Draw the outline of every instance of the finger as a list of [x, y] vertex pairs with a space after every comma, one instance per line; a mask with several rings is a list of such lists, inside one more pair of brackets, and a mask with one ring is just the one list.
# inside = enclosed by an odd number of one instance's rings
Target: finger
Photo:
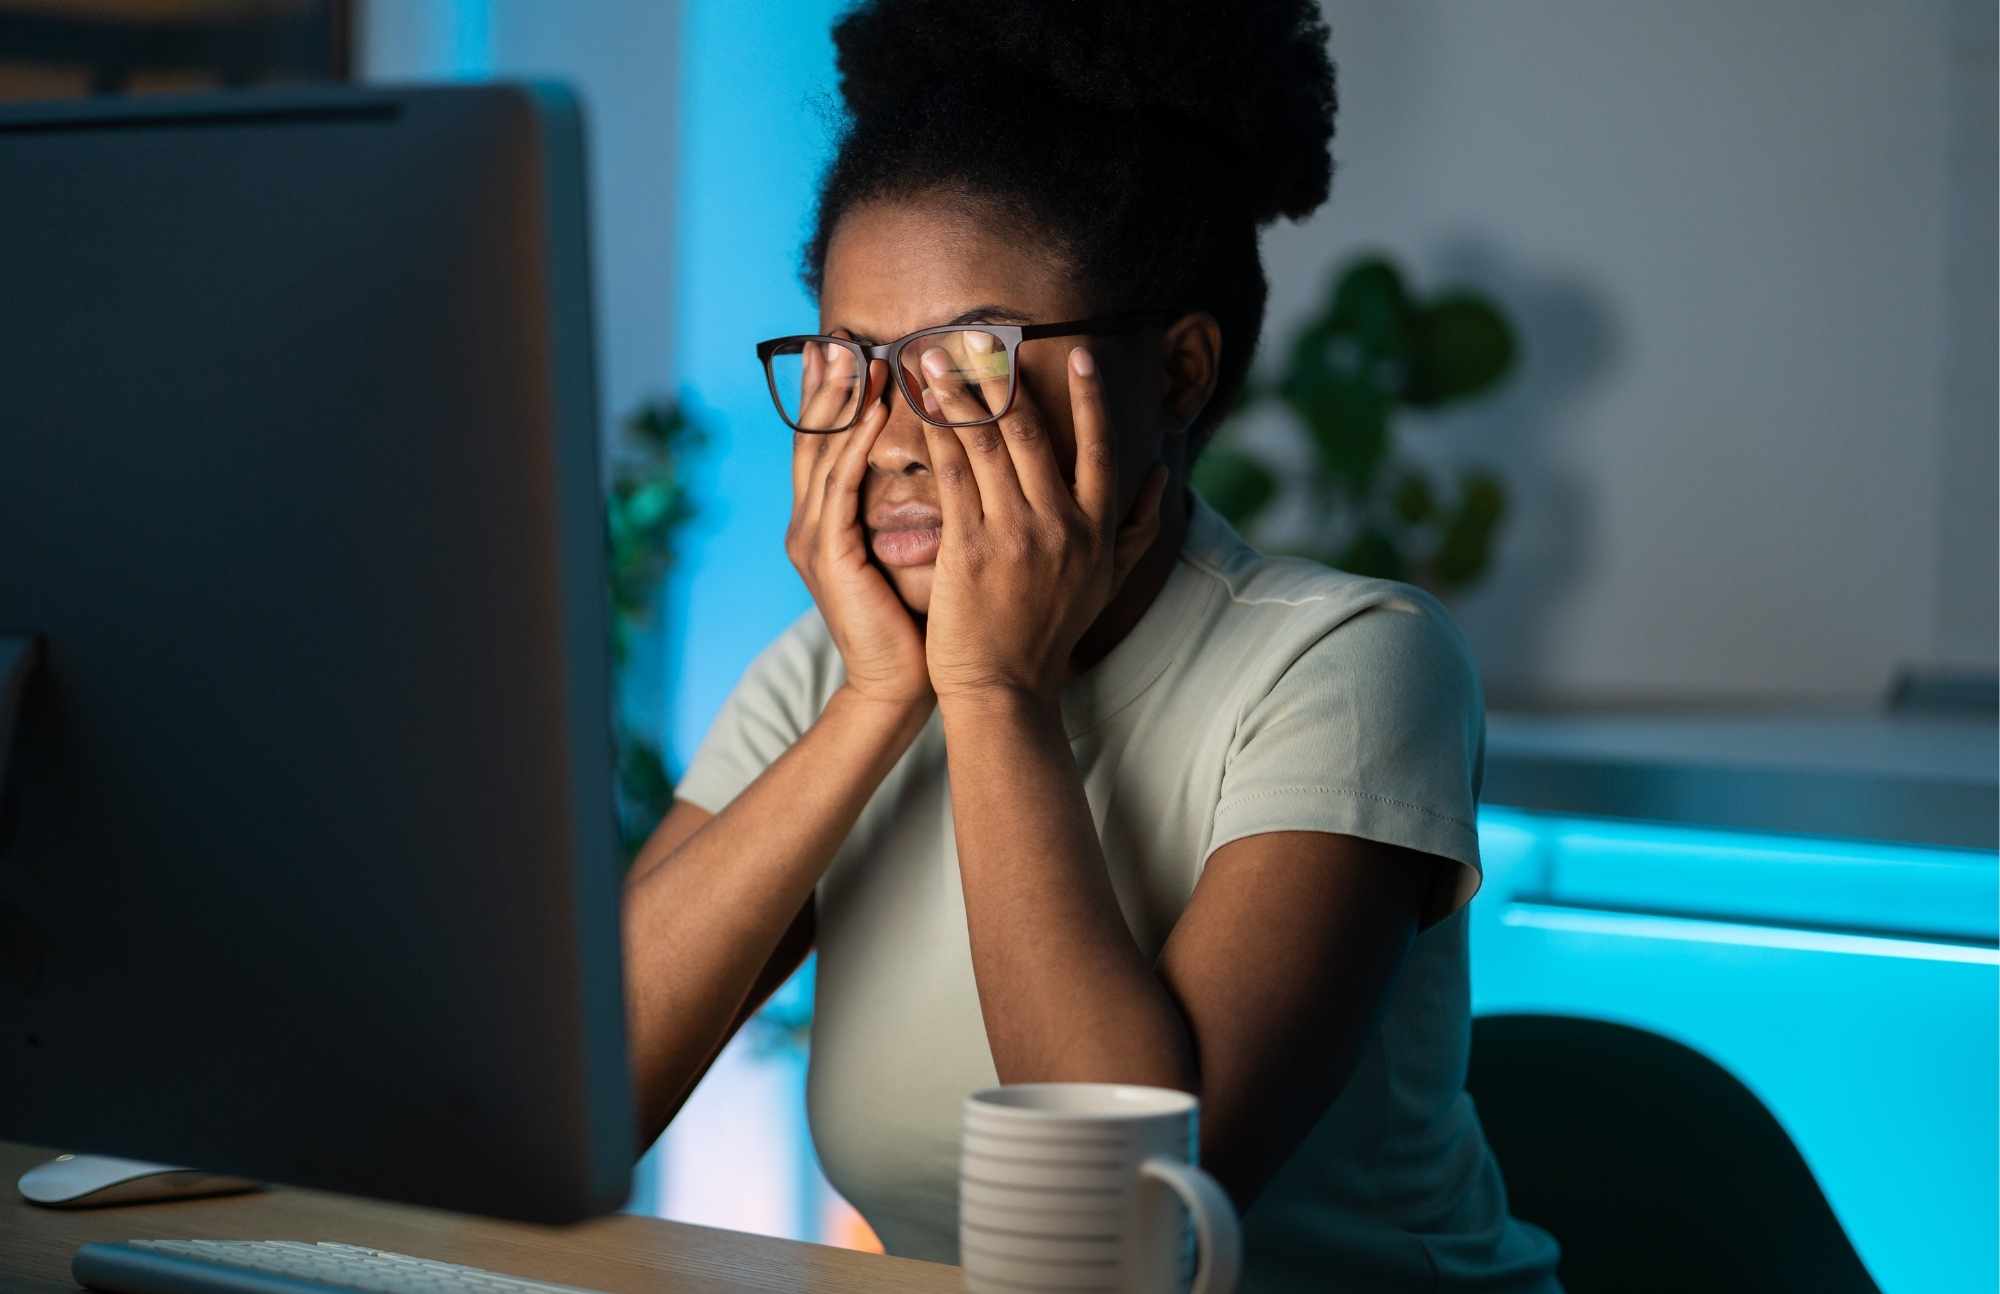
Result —
[[[982, 517], [1005, 511], [1025, 510], [1028, 505], [1016, 475], [1005, 436], [998, 423], [990, 422], [941, 430], [961, 443], [977, 487], [980, 505], [972, 515]], [[944, 347], [929, 347], [920, 357], [920, 369], [926, 384], [925, 404], [932, 416], [957, 421], [991, 417], [991, 410], [968, 388], [963, 374]]]
[[824, 379], [825, 349], [820, 343], [806, 342], [801, 351], [802, 364], [801, 368], [799, 402], [797, 407], [802, 410], [806, 407]]
[[1102, 387], [1093, 354], [1081, 345], [1070, 350], [1067, 371], [1076, 446], [1075, 498], [1082, 511], [1091, 519], [1107, 546], [1113, 541], [1116, 524], [1117, 477], [1115, 447], [1103, 399]]
[[[844, 347], [823, 343], [807, 342], [802, 353], [801, 401], [796, 421], [806, 427], [836, 425], [834, 417], [848, 401], [852, 382], [853, 356]], [[801, 432], [794, 428], [794, 508], [809, 514], [815, 510], [814, 482], [833, 447], [825, 432]]]
[[[833, 466], [825, 475], [826, 485], [822, 510], [822, 533], [829, 536], [858, 527], [860, 523], [860, 486], [866, 474], [870, 450], [888, 420], [888, 403], [877, 399], [868, 403], [859, 423], [843, 437], [846, 442]], [[875, 374], [871, 371], [869, 386], [873, 388]]]
[[859, 497], [861, 483], [866, 474], [868, 452], [887, 420], [886, 411], [871, 406], [852, 430], [842, 435], [848, 442], [836, 452], [828, 455], [816, 474], [815, 501], [808, 521], [809, 531], [829, 551], [840, 549], [855, 540], [861, 524]]
[[954, 357], [964, 375], [976, 383], [979, 396], [985, 402], [988, 412], [996, 412], [1005, 407], [1012, 379], [1010, 360], [1004, 344], [992, 334], [976, 329], [954, 335], [960, 342], [965, 353]]
[[[957, 434], [951, 428], [942, 428], [919, 419], [926, 443], [928, 461], [937, 486], [942, 517], [942, 535], [956, 547], [984, 521], [982, 498], [967, 449]], [[937, 397], [927, 387], [924, 396], [927, 408], [932, 408]], [[933, 416], [942, 416], [942, 404], [933, 408]]]
[[1157, 463], [1149, 473], [1134, 504], [1133, 511], [1119, 531], [1114, 550], [1112, 587], [1114, 595], [1156, 540], [1160, 531], [1161, 507], [1169, 473], [1164, 463]]
[[[1058, 514], [1073, 503], [1044, 420], [1028, 389], [1018, 386], [1011, 359], [1002, 341], [993, 335], [976, 329], [957, 334], [966, 353], [961, 361], [960, 374], [976, 383], [977, 391], [988, 413], [1004, 409], [1008, 410], [998, 421], [1019, 487], [1028, 504], [1039, 513]], [[1011, 408], [1008, 403], [1010, 387], [1014, 388]]]
[[854, 400], [866, 377], [857, 369], [855, 354], [846, 346], [835, 343], [807, 343], [807, 351], [820, 350], [819, 381], [810, 394], [803, 397], [799, 422], [807, 428], [838, 427], [855, 413]]
[[[826, 500], [821, 515], [833, 519], [837, 529], [860, 525], [862, 514], [862, 478], [868, 474], [868, 455], [888, 418], [888, 400], [867, 400], [878, 386], [875, 361], [870, 359], [866, 389], [862, 394], [866, 411], [850, 432], [842, 432], [837, 440], [843, 440], [838, 461], [826, 476]], [[888, 368], [885, 363], [880, 375], [885, 381]]]
[[[799, 514], [807, 493], [811, 464], [818, 450], [811, 442], [819, 438], [799, 432], [794, 427], [792, 464], [793, 502], [794, 513]], [[820, 380], [820, 371], [823, 355], [818, 344], [806, 343], [802, 353], [801, 391], [797, 408], [803, 410], [813, 390], [817, 390]]]

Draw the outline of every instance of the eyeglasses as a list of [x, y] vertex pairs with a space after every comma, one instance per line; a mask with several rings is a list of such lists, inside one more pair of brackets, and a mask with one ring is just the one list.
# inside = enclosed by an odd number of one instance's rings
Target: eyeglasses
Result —
[[[1178, 311], [1145, 309], [1076, 321], [1026, 325], [985, 323], [927, 327], [885, 344], [865, 345], [848, 338], [820, 335], [787, 336], [761, 341], [756, 347], [774, 402], [784, 422], [796, 432], [831, 435], [851, 428], [861, 417], [869, 363], [876, 358], [885, 359], [909, 407], [926, 422], [939, 427], [972, 426], [996, 421], [1010, 410], [1018, 385], [1017, 349], [1023, 341], [1055, 336], [1130, 332], [1175, 316]], [[919, 358], [934, 347], [944, 350], [952, 367], [943, 380], [954, 379], [979, 391], [989, 412], [979, 417], [960, 419], [931, 416], [922, 405], [926, 377], [903, 363], [905, 350], [920, 342], [912, 356]]]

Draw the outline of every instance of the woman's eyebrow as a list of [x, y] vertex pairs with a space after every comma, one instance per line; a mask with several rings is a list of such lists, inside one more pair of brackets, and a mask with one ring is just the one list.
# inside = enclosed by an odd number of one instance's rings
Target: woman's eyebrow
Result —
[[[988, 304], [964, 310], [954, 317], [929, 326], [947, 326], [981, 322], [1026, 324], [1032, 322], [1031, 316], [1005, 306]], [[839, 332], [843, 328], [852, 339], [864, 345], [882, 344], [871, 336], [851, 327], [838, 326], [832, 331]]]

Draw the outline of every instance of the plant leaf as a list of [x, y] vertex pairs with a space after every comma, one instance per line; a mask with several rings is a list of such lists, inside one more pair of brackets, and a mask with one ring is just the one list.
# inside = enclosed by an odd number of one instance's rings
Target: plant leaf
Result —
[[1191, 475], [1193, 488], [1241, 533], [1277, 494], [1277, 480], [1261, 461], [1245, 452], [1226, 446], [1211, 445], [1197, 458]]
[[1365, 257], [1352, 263], [1338, 280], [1328, 317], [1332, 332], [1352, 338], [1370, 361], [1404, 361], [1410, 340], [1411, 302], [1399, 272], [1389, 260], [1378, 255]]
[[1507, 500], [1503, 483], [1490, 472], [1474, 469], [1462, 473], [1458, 499], [1431, 560], [1433, 582], [1441, 589], [1461, 588], [1479, 577], [1490, 560], [1493, 537], [1506, 512]]
[[1405, 523], [1415, 525], [1423, 523], [1435, 513], [1437, 506], [1435, 495], [1427, 475], [1420, 467], [1406, 468], [1391, 497], [1391, 505], [1396, 515]]
[[1408, 575], [1407, 562], [1393, 537], [1371, 524], [1359, 531], [1332, 563], [1340, 569], [1364, 576], [1406, 581]]
[[1417, 407], [1433, 407], [1481, 392], [1498, 382], [1514, 366], [1517, 350], [1516, 336], [1507, 321], [1485, 298], [1467, 292], [1439, 298], [1414, 315], [1408, 378], [1402, 389], [1403, 400]]
[[1392, 391], [1364, 377], [1343, 376], [1326, 369], [1306, 375], [1286, 393], [1286, 401], [1303, 422], [1324, 471], [1343, 486], [1350, 499], [1365, 498], [1388, 449], [1394, 400]]

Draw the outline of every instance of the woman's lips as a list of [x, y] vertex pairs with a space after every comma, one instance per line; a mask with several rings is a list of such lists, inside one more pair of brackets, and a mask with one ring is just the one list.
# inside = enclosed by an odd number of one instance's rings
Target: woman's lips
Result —
[[937, 556], [941, 539], [941, 525], [932, 527], [876, 530], [871, 537], [872, 552], [886, 565], [897, 567], [921, 566], [933, 563]]

